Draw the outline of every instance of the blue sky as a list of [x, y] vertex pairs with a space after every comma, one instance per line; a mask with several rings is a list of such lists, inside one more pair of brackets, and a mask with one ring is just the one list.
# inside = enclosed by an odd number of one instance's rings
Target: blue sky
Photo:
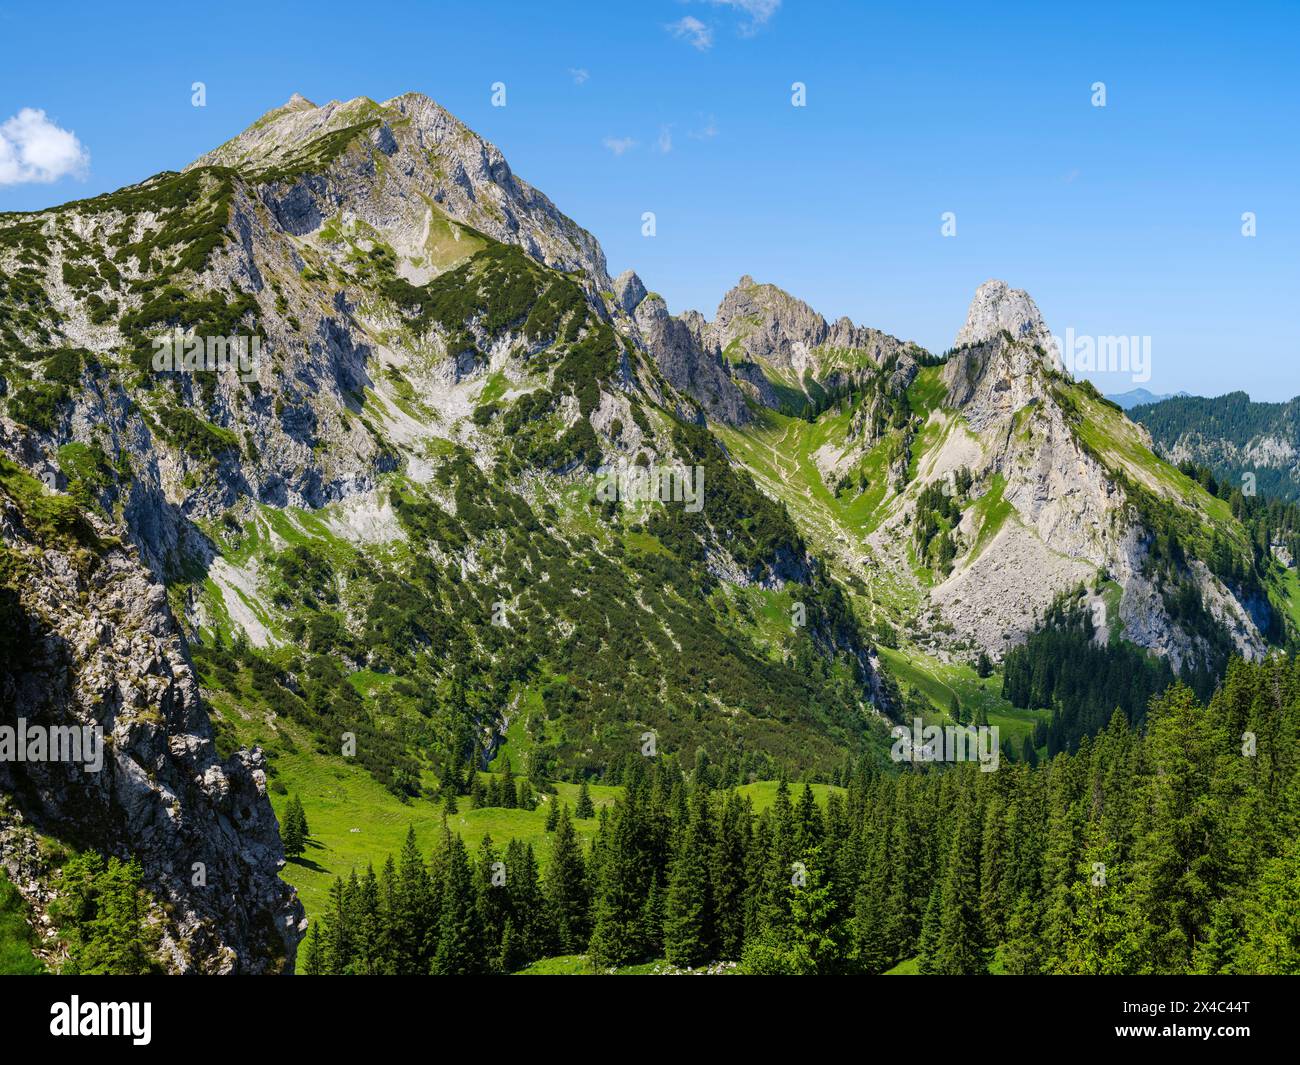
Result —
[[[1150, 336], [1153, 390], [1215, 394], [1238, 388], [1272, 401], [1300, 393], [1300, 181], [1300, 91], [1294, 67], [1300, 4], [1241, 4], [1215, 12], [1189, 4], [938, 4], [876, 5], [798, 0], [668, 0], [634, 3], [229, 3], [120, 5], [0, 2], [0, 123], [30, 107], [76, 137], [90, 158], [81, 178], [0, 184], [0, 211], [31, 209], [103, 192], [189, 162], [299, 91], [317, 103], [365, 94], [379, 101], [412, 89], [429, 94], [502, 149], [515, 170], [601, 239], [614, 273], [630, 266], [677, 311], [693, 306], [709, 314], [742, 273], [779, 284], [832, 318], [842, 314], [942, 351], [950, 344], [977, 284], [995, 276], [1032, 293], [1056, 334]], [[1127, 377], [1096, 378], [1108, 392], [1134, 387]], [[207, 106], [190, 106], [193, 81], [207, 84]], [[507, 107], [491, 106], [491, 84], [507, 86]], [[941, 237], [942, 213], [955, 212], [957, 235]], [[795, 81], [807, 85], [807, 107], [790, 105]], [[656, 236], [640, 235], [644, 211], [657, 215]], [[1257, 237], [1240, 235], [1246, 211], [1257, 217]], [[1096, 81], [1106, 85], [1106, 107], [1091, 106]]]

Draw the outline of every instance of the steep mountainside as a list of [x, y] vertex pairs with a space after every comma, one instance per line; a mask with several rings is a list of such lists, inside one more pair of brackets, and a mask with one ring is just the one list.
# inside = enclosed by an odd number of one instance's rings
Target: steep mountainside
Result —
[[[1047, 353], [1048, 329], [1029, 296], [996, 280], [979, 287], [951, 355], [943, 362], [903, 352], [845, 392], [807, 428], [776, 414], [764, 415], [756, 428], [723, 436], [759, 474], [765, 489], [786, 501], [792, 513], [861, 588], [862, 610], [879, 623], [901, 624], [922, 651], [946, 660], [984, 650], [998, 656], [1027, 637], [1062, 596], [1080, 596], [1101, 641], [1121, 636], [1170, 659], [1176, 670], [1216, 670], [1230, 651], [1258, 657], [1269, 639], [1280, 639], [1294, 614], [1294, 586], [1265, 551], [1262, 555], [1228, 505], [1152, 454], [1150, 438], [1089, 386], [1060, 373]], [[794, 343], [762, 339], [762, 350], [777, 353], [802, 350]], [[785, 314], [797, 338], [809, 317]], [[749, 335], [769, 333], [747, 316]]]
[[[699, 366], [680, 384], [666, 352], [695, 340], [647, 298], [620, 303], [594, 240], [512, 173], [498, 153], [425, 98], [407, 95], [380, 105], [364, 99], [317, 108], [298, 97], [189, 169], [91, 200], [0, 220], [0, 383], [4, 453], [35, 507], [57, 509], [138, 551], [136, 581], [166, 588], [133, 597], [136, 616], [97, 634], [174, 633], [170, 660], [152, 668], [186, 680], [142, 688], [129, 704], [164, 742], [159, 771], [211, 779], [215, 800], [175, 785], [174, 817], [186, 824], [212, 802], [243, 794], [229, 840], [255, 875], [272, 875], [277, 857], [258, 754], [238, 753], [218, 771], [190, 662], [218, 715], [218, 743], [245, 705], [265, 705], [310, 733], [322, 752], [344, 750], [398, 795], [411, 796], [488, 761], [506, 741], [516, 765], [537, 778], [605, 770], [644, 746], [644, 732], [688, 756], [699, 746], [740, 773], [840, 765], [847, 751], [882, 750], [895, 696], [843, 592], [779, 503], [764, 496], [705, 427], [706, 410], [748, 416], [724, 372], [715, 398], [697, 387], [710, 371]], [[111, 610], [111, 592], [83, 583], [77, 600], [48, 602], [7, 569], [17, 620], [68, 631]], [[153, 888], [165, 891], [174, 872], [121, 826], [135, 823], [112, 791], [103, 822], [86, 825], [82, 844], [140, 853]], [[241, 896], [255, 918], [278, 923], [290, 911], [273, 883]], [[69, 636], [65, 662], [75, 685], [96, 673], [95, 642]], [[113, 701], [68, 698], [83, 717], [120, 730]], [[90, 546], [88, 566], [120, 566], [106, 547]], [[231, 670], [231, 650], [251, 671], [251, 693]], [[6, 548], [22, 553], [22, 532], [4, 529]], [[668, 502], [645, 499], [653, 473]], [[40, 820], [20, 797], [17, 813]], [[250, 930], [238, 950], [261, 944]], [[65, 831], [52, 814], [43, 830]]]
[[116, 855], [138, 857], [149, 873], [149, 884], [161, 905], [149, 917], [158, 924], [164, 965], [176, 972], [272, 972], [290, 969], [304, 914], [292, 890], [277, 878], [284, 855], [266, 792], [265, 765], [260, 751], [241, 751], [221, 761], [179, 633], [166, 608], [165, 592], [142, 566], [134, 548], [118, 539], [97, 516], [83, 514], [67, 497], [49, 494], [17, 464], [0, 457], [0, 727], [25, 732], [27, 725], [77, 730], [102, 729], [101, 753], [92, 757], [92, 740], [80, 749], [82, 762], [48, 760], [0, 759], [0, 859], [10, 876], [42, 911], [49, 897], [45, 884], [51, 869], [33, 831]]

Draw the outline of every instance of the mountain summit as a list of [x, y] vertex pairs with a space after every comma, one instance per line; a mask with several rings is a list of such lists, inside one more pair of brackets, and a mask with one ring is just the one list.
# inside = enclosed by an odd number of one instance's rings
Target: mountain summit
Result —
[[953, 342], [956, 348], [983, 343], [1005, 330], [1016, 340], [1047, 347], [1050, 334], [1037, 306], [1026, 291], [1010, 288], [1006, 282], [994, 279], [985, 282], [978, 287], [969, 307], [966, 320]]
[[[501, 152], [428, 97], [409, 92], [379, 104], [366, 97], [316, 106], [296, 93], [285, 105], [268, 112], [238, 136], [196, 160], [187, 170], [218, 166], [277, 180], [282, 189], [273, 206], [285, 227], [304, 232], [316, 227], [341, 204], [364, 204], [372, 217], [364, 219], [388, 232], [395, 246], [415, 251], [437, 238], [438, 219], [444, 215], [495, 239], [516, 244], [544, 265], [584, 274], [599, 289], [610, 288], [604, 255], [594, 237], [560, 212], [550, 199], [514, 174]], [[362, 169], [335, 171], [328, 165], [343, 156], [354, 141], [373, 147]], [[367, 186], [365, 197], [357, 197], [361, 182]]]

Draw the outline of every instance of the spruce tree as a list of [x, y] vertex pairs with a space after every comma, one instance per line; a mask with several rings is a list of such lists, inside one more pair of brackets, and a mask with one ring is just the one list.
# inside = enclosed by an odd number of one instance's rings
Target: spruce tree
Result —
[[305, 820], [297, 795], [291, 797], [286, 807], [281, 830], [281, 837], [285, 855], [290, 859], [295, 859], [301, 856], [305, 848]]
[[[567, 805], [560, 812], [551, 845], [550, 860], [544, 873], [543, 886], [546, 905], [554, 932], [554, 942], [549, 946], [558, 953], [577, 953], [586, 946], [590, 933], [590, 895], [586, 865]], [[551, 801], [558, 808], [558, 797]]]
[[649, 882], [640, 848], [642, 802], [639, 787], [634, 784], [626, 793], [624, 801], [618, 804], [612, 819], [612, 829], [605, 854], [601, 858], [600, 876], [594, 904], [594, 923], [590, 945], [592, 960], [601, 967], [618, 967], [642, 958], [644, 910]]
[[574, 811], [574, 816], [578, 819], [589, 819], [595, 816], [595, 809], [589, 791], [587, 782], [584, 778], [580, 785], [579, 794]]
[[946, 975], [971, 975], [987, 973], [989, 953], [985, 937], [985, 930], [979, 907], [981, 826], [972, 775], [967, 772], [956, 813], [956, 829], [952, 835], [947, 865], [941, 889], [938, 934], [931, 955], [935, 972]]
[[431, 971], [438, 975], [470, 975], [486, 971], [486, 951], [479, 921], [474, 875], [465, 846], [460, 836], [453, 834], [448, 841], [442, 893], [438, 941]]
[[325, 970], [328, 975], [340, 976], [348, 974], [352, 962], [353, 946], [353, 934], [349, 909], [348, 886], [342, 877], [336, 877], [329, 890], [329, 908], [325, 918]]
[[717, 942], [717, 954], [721, 959], [738, 960], [742, 954], [745, 930], [745, 913], [748, 812], [736, 792], [730, 790], [724, 799], [710, 862], [714, 911], [713, 920]]
[[397, 975], [422, 975], [428, 973], [432, 941], [432, 922], [434, 912], [429, 872], [419, 852], [413, 826], [408, 831], [399, 860], [393, 919], [394, 965]]
[[689, 817], [689, 824], [673, 863], [664, 924], [664, 948], [669, 961], [678, 967], [693, 967], [711, 959], [716, 946], [716, 930], [714, 924], [714, 904], [710, 872], [710, 861], [713, 844], [709, 798], [706, 786], [700, 785], [696, 790]]

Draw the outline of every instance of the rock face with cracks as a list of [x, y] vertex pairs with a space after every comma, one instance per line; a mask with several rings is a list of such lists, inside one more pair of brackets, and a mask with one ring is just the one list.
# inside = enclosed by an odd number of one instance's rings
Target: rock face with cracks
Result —
[[6, 494], [0, 494], [0, 564], [19, 581], [0, 589], [3, 632], [0, 641], [0, 726], [21, 729], [73, 729], [84, 739], [79, 760], [0, 761], [0, 863], [40, 915], [48, 901], [48, 872], [32, 839], [32, 831], [108, 854], [140, 859], [147, 889], [161, 904], [150, 917], [160, 929], [162, 962], [170, 972], [261, 973], [289, 972], [306, 922], [295, 893], [278, 875], [284, 860], [261, 750], [241, 750], [222, 762], [164, 588], [153, 580], [134, 549], [115, 540], [104, 525], [88, 518], [79, 544], [35, 533], [32, 520]]

